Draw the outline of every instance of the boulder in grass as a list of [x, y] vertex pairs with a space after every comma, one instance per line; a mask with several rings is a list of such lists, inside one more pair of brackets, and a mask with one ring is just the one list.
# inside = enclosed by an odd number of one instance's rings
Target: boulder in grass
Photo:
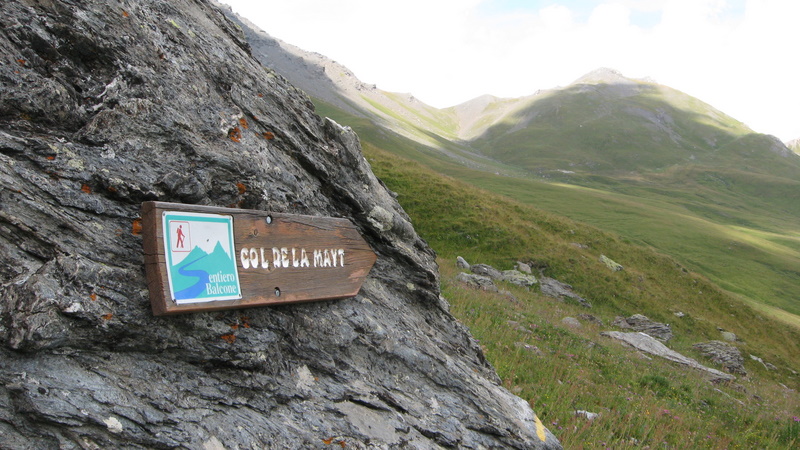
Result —
[[474, 264], [470, 266], [471, 272], [478, 275], [486, 276], [494, 280], [500, 279], [502, 275], [500, 271], [489, 265], [485, 264]]
[[604, 255], [600, 255], [600, 261], [604, 264], [613, 272], [621, 271], [625, 268], [620, 264], [616, 262]]
[[747, 374], [743, 364], [744, 360], [739, 349], [730, 343], [717, 340], [710, 341], [695, 344], [692, 346], [713, 362], [721, 365], [729, 372], [734, 374], [746, 376]]
[[534, 285], [538, 282], [535, 276], [521, 272], [517, 270], [506, 270], [501, 273], [500, 279], [515, 285], [523, 287], [530, 287]]
[[456, 280], [476, 289], [492, 292], [498, 292], [498, 289], [491, 278], [482, 275], [472, 274], [461, 272], [456, 276]]

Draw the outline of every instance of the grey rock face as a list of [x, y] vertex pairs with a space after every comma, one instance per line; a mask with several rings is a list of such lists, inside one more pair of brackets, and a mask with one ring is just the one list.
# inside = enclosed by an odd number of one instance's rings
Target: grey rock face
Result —
[[747, 374], [743, 364], [744, 360], [739, 349], [730, 343], [716, 340], [694, 344], [693, 347], [701, 352], [705, 356], [715, 363], [722, 365], [725, 369], [734, 374], [746, 376]]
[[710, 373], [712, 381], [733, 381], [735, 377], [715, 369], [704, 366], [695, 360], [685, 356], [670, 349], [654, 338], [642, 332], [631, 332], [610, 331], [606, 332], [602, 332], [601, 335], [620, 340], [638, 350], [681, 364]]
[[735, 342], [739, 339], [735, 333], [727, 331], [722, 331], [721, 334], [723, 340], [730, 342]]
[[489, 265], [485, 264], [474, 264], [470, 266], [471, 272], [477, 275], [487, 276], [493, 280], [502, 279], [502, 273], [497, 269]]
[[530, 287], [538, 283], [538, 282], [535, 276], [521, 272], [517, 270], [506, 270], [502, 272], [500, 279], [515, 285], [523, 287]]
[[776, 366], [768, 362], [766, 362], [761, 358], [757, 356], [751, 354], [750, 357], [751, 359], [760, 363], [768, 370], [773, 370], [771, 371], [778, 370]]
[[[521, 272], [517, 270], [507, 270], [501, 271], [487, 264], [474, 264], [469, 267], [472, 273], [476, 275], [488, 278], [490, 281], [497, 280], [504, 281], [522, 287], [529, 287], [538, 283], [536, 277], [530, 274]], [[459, 264], [462, 262], [458, 261], [456, 262]]]
[[618, 263], [617, 263], [606, 256], [605, 255], [601, 255], [599, 260], [604, 264], [613, 272], [621, 271], [624, 270], [624, 267]]
[[528, 264], [521, 262], [517, 262], [516, 265], [516, 269], [520, 271], [521, 272], [528, 274], [532, 274], [532, 270], [529, 264]]
[[456, 262], [457, 267], [460, 269], [468, 270], [470, 269], [470, 265], [463, 257], [459, 256], [458, 255]]
[[474, 274], [468, 274], [463, 272], [456, 275], [456, 280], [468, 285], [474, 288], [483, 290], [491, 292], [497, 292], [499, 291], [497, 287], [494, 283], [491, 278], [485, 276]]
[[[454, 320], [440, 299], [434, 254], [416, 234], [405, 213], [373, 173], [361, 153], [357, 136], [349, 129], [315, 116], [310, 99], [252, 58], [238, 29], [205, 0], [150, 0], [139, 2], [67, 0], [48, 2], [6, 1], [0, 3], [0, 83], [0, 433], [0, 448], [34, 448], [321, 448], [330, 438], [354, 448], [416, 447], [559, 448], [555, 437], [542, 427], [526, 403], [505, 390], [468, 331]], [[338, 301], [160, 317], [151, 314], [137, 222], [140, 205], [146, 199], [350, 218], [379, 257], [358, 297]]]
[[620, 316], [616, 316], [612, 322], [611, 323], [612, 326], [623, 329], [632, 329], [631, 325], [630, 325], [624, 317]]
[[604, 325], [602, 320], [593, 315], [583, 313], [585, 314], [579, 314], [578, 317], [580, 319], [597, 325], [602, 326]]
[[592, 306], [590, 302], [574, 292], [571, 285], [564, 283], [552, 278], [546, 277], [542, 277], [540, 281], [540, 286], [542, 294], [559, 299], [571, 299], [577, 301], [582, 307], [591, 308]]
[[673, 336], [671, 325], [653, 321], [644, 315], [636, 314], [626, 318], [619, 317], [611, 324], [624, 329], [632, 329], [636, 331], [645, 333], [655, 338], [665, 342], [671, 339]]

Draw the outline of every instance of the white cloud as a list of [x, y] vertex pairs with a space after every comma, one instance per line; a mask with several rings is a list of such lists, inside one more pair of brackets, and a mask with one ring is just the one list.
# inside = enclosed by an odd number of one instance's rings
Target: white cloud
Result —
[[[364, 82], [375, 83], [383, 90], [409, 92], [433, 106], [447, 107], [486, 93], [509, 97], [529, 95], [538, 90], [566, 84], [597, 67], [612, 67], [631, 77], [651, 76], [662, 83], [700, 98], [761, 132], [774, 134], [785, 140], [800, 137], [800, 121], [794, 111], [800, 103], [800, 84], [796, 80], [800, 64], [793, 51], [797, 40], [794, 22], [800, 17], [800, 1], [748, 0], [741, 12], [724, 0], [618, 0], [598, 1], [588, 12], [566, 0], [556, 1], [543, 8], [500, 11], [487, 0], [407, 0], [403, 2], [364, 0], [323, 0], [265, 1], [229, 0], [234, 9], [276, 37], [310, 51], [317, 51], [347, 66]], [[637, 14], [646, 14], [659, 19], [643, 25], [636, 22]]]
[[629, 27], [630, 25], [630, 17], [631, 13], [630, 8], [618, 3], [599, 4], [592, 12], [588, 20], [589, 27], [599, 32], [604, 32], [617, 33]]

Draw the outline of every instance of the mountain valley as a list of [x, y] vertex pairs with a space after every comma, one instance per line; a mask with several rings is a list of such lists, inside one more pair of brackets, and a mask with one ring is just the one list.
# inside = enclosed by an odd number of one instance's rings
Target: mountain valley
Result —
[[239, 17], [255, 56], [311, 95], [318, 111], [357, 131], [365, 147], [376, 146], [417, 162], [440, 173], [539, 208], [600, 227], [674, 257], [693, 270], [698, 271], [758, 309], [790, 322], [800, 324], [800, 165], [800, 155], [774, 137], [755, 133], [742, 123], [696, 98], [649, 80], [628, 79], [613, 69], [600, 68], [563, 87], [540, 91], [524, 98], [506, 99], [486, 95], [447, 109], [435, 109], [406, 94], [389, 93], [359, 81], [351, 71], [321, 55], [310, 53], [275, 39]]

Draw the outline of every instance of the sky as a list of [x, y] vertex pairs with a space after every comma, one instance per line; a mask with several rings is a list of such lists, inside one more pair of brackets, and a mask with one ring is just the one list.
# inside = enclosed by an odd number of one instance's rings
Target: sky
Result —
[[614, 68], [628, 78], [649, 78], [703, 100], [760, 133], [772, 134], [784, 141], [800, 138], [800, 60], [798, 56], [800, 0], [401, 0], [220, 0], [274, 37], [309, 51], [321, 53], [348, 68], [362, 81], [385, 91], [409, 93], [433, 107], [446, 108], [485, 94], [501, 97], [523, 97], [539, 90], [565, 86], [598, 67]]

